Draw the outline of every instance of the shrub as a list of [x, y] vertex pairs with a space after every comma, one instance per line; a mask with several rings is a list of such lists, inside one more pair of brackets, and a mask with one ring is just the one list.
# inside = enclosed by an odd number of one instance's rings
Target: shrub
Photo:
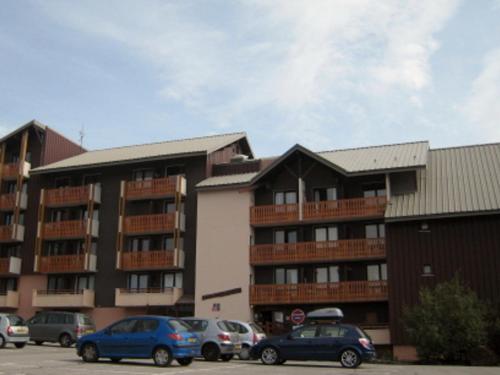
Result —
[[480, 346], [473, 349], [468, 353], [468, 359], [470, 364], [474, 366], [493, 366], [498, 363], [498, 359], [496, 355], [492, 350], [485, 346]]
[[480, 302], [474, 292], [462, 285], [457, 275], [452, 280], [438, 284], [434, 289], [423, 288], [420, 292], [420, 304], [410, 309], [406, 309], [403, 320], [411, 341], [416, 346], [417, 352], [421, 359], [428, 362], [443, 362], [454, 363], [467, 361], [468, 353], [486, 343], [486, 309]]

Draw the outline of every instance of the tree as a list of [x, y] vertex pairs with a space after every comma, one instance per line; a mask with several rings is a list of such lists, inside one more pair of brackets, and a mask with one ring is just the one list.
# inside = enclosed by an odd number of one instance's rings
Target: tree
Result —
[[481, 303], [475, 293], [460, 282], [459, 278], [456, 276], [449, 281], [438, 284], [434, 289], [423, 288], [420, 292], [420, 304], [410, 309], [406, 309], [403, 320], [411, 341], [415, 345], [420, 358], [426, 361], [455, 362], [461, 362], [465, 360], [470, 352], [486, 342], [486, 309]]

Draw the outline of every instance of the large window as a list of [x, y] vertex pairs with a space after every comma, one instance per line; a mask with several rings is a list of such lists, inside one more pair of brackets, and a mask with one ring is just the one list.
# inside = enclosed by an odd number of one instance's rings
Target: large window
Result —
[[337, 266], [330, 266], [328, 267], [317, 267], [315, 270], [315, 277], [316, 283], [334, 283], [339, 282], [339, 267]]
[[274, 203], [275, 205], [288, 204], [293, 204], [297, 203], [297, 192], [295, 191], [286, 191], [282, 192], [275, 192], [274, 197]]
[[278, 268], [276, 269], [275, 270], [275, 284], [297, 284], [298, 282], [298, 270], [295, 268]]
[[385, 238], [385, 225], [383, 224], [368, 224], [366, 225], [365, 226], [365, 232], [366, 238], [370, 239], [377, 238]]
[[379, 188], [368, 188], [364, 190], [364, 194], [363, 195], [365, 198], [376, 197], [386, 196], [386, 189], [381, 187]]
[[296, 243], [297, 241], [297, 231], [295, 230], [276, 230], [274, 234], [274, 244], [292, 243]]
[[338, 240], [338, 230], [337, 226], [323, 226], [325, 227], [321, 227], [315, 228], [315, 241], [319, 242], [322, 241], [334, 241]]
[[145, 274], [130, 274], [128, 280], [128, 288], [131, 289], [147, 289], [149, 285], [148, 286], [149, 280], [149, 275]]
[[163, 288], [182, 288], [183, 284], [183, 275], [180, 271], [176, 273], [167, 273], [163, 275]]
[[384, 264], [368, 265], [367, 268], [367, 278], [370, 282], [371, 281], [387, 280], [387, 266], [384, 262]]
[[337, 191], [336, 187], [330, 187], [326, 188], [320, 188], [314, 189], [314, 200], [315, 202], [324, 201], [328, 201], [337, 200]]
[[150, 169], [146, 169], [142, 170], [137, 170], [133, 172], [133, 179], [136, 181], [144, 181], [153, 179], [154, 175], [154, 170]]
[[170, 166], [166, 167], [166, 176], [181, 175], [185, 175], [185, 167], [182, 165], [178, 165], [174, 166]]
[[133, 238], [130, 243], [131, 246], [130, 249], [133, 252], [145, 251], [149, 251], [150, 249], [150, 244], [151, 242], [149, 238]]

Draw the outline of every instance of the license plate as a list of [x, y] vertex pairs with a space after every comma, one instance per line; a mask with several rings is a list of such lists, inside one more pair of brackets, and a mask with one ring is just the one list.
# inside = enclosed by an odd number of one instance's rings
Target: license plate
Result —
[[14, 328], [13, 330], [15, 334], [28, 334], [29, 331], [27, 327], [12, 327]]
[[241, 349], [241, 345], [240, 344], [236, 344], [235, 347], [236, 350], [240, 350]]
[[190, 338], [189, 337], [188, 342], [192, 343], [195, 343], [197, 340], [194, 338]]
[[94, 330], [90, 329], [88, 330], [87, 330], [83, 333], [86, 334], [90, 334], [94, 333]]

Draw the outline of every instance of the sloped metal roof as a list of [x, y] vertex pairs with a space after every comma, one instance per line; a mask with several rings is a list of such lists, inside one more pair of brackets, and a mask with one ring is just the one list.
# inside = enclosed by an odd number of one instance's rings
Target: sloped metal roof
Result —
[[426, 141], [415, 142], [349, 149], [318, 152], [319, 155], [335, 165], [337, 165], [349, 173], [354, 173], [371, 172], [377, 170], [411, 169], [425, 166], [427, 161], [427, 156], [430, 144]]
[[246, 184], [250, 182], [259, 172], [250, 172], [252, 173], [247, 173], [228, 175], [210, 177], [202, 181], [196, 185], [197, 188], [212, 187], [220, 187], [232, 185]]
[[93, 166], [107, 165], [135, 161], [167, 157], [180, 156], [187, 156], [195, 154], [206, 154], [217, 150], [246, 137], [246, 132], [235, 133], [218, 135], [154, 143], [113, 148], [91, 151], [54, 163], [31, 170], [30, 173], [39, 173], [69, 169], [75, 169]]
[[392, 197], [386, 211], [386, 218], [391, 219], [424, 216], [474, 213], [500, 210], [500, 143], [430, 150], [426, 169], [417, 170], [417, 192]]

